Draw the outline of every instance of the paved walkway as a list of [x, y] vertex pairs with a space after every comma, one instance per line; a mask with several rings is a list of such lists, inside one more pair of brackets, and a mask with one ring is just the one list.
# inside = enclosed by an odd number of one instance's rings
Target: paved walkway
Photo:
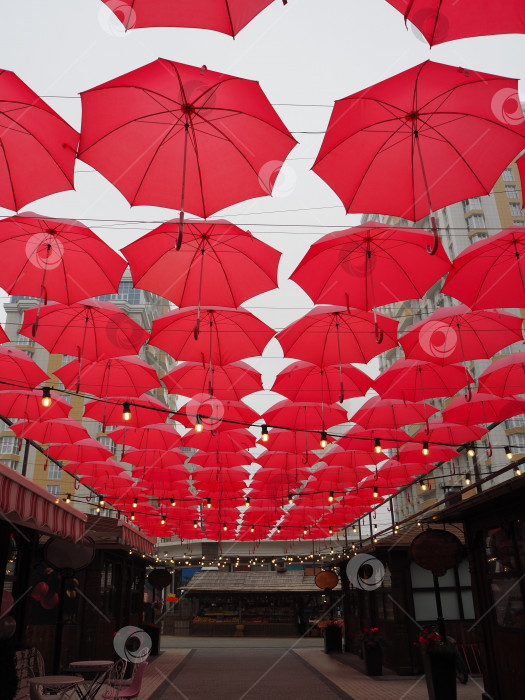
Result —
[[[327, 700], [429, 700], [424, 678], [381, 677], [369, 678], [351, 665], [339, 662], [335, 656], [323, 654], [321, 639], [285, 639], [164, 637], [161, 644], [161, 654], [151, 660], [146, 672], [139, 700], [272, 700], [289, 700], [315, 698]], [[481, 679], [474, 678], [464, 686], [457, 684], [458, 700], [480, 700], [482, 691]]]

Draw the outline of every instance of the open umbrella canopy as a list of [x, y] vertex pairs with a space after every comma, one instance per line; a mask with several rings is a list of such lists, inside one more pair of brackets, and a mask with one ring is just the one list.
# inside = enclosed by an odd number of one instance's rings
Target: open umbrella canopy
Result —
[[[176, 448], [168, 450], [160, 449], [142, 449], [130, 448], [123, 452], [120, 460], [138, 467], [143, 466], [150, 467], [148, 466], [169, 467], [184, 464], [189, 456], [181, 452]], [[184, 470], [187, 477], [188, 475], [187, 470]]]
[[183, 243], [178, 251], [176, 247], [180, 221], [176, 219], [163, 224], [121, 250], [129, 263], [135, 287], [145, 289], [168, 299], [181, 308], [200, 304], [230, 307], [240, 306], [247, 299], [277, 287], [277, 269], [281, 253], [228, 221], [185, 221], [183, 227]]
[[87, 430], [80, 422], [72, 418], [57, 418], [50, 420], [36, 420], [32, 421], [22, 420], [12, 424], [10, 428], [17, 436], [33, 440], [42, 444], [57, 443], [73, 443], [89, 437]]
[[138, 396], [150, 390], [161, 386], [155, 369], [143, 360], [136, 356], [131, 356], [109, 358], [95, 362], [85, 362], [81, 365], [79, 360], [74, 360], [53, 371], [67, 389], [85, 392], [99, 397], [114, 396]]
[[431, 214], [437, 250], [437, 232], [433, 211], [460, 200], [489, 193], [502, 171], [525, 146], [525, 118], [510, 120], [494, 107], [504, 90], [516, 95], [520, 112], [516, 80], [433, 62], [426, 61], [421, 64], [340, 100], [335, 103], [327, 130], [313, 169], [336, 193], [343, 203], [347, 212], [371, 212], [398, 216], [415, 222]]
[[50, 219], [24, 215], [10, 217], [0, 221], [0, 256], [3, 261], [0, 271], [0, 284], [8, 293], [33, 296], [69, 304], [97, 295], [116, 292], [126, 267], [126, 261], [92, 231], [80, 222], [72, 220]]
[[377, 454], [381, 454], [382, 449], [393, 449], [397, 448], [402, 444], [411, 440], [410, 434], [399, 428], [373, 428], [369, 430], [365, 430], [355, 424], [353, 427], [338, 438], [337, 442], [343, 449], [348, 450], [354, 449]]
[[386, 0], [404, 15], [405, 22], [409, 21], [417, 27], [431, 46], [462, 38], [500, 34], [525, 33], [525, 14], [520, 0], [503, 0], [499, 3], [475, 0], [423, 0]]
[[0, 70], [0, 129], [2, 136], [2, 156], [0, 160], [0, 206], [15, 211], [22, 209], [28, 203], [54, 193], [73, 189], [75, 159], [79, 134], [70, 126], [11, 71]]
[[[268, 451], [279, 451], [295, 453], [302, 453], [319, 449], [319, 435], [313, 433], [292, 431], [284, 428], [273, 428], [268, 431], [267, 440], [264, 436], [257, 440], [257, 443], [267, 448]], [[327, 442], [330, 443], [335, 439], [331, 436], [327, 435]]]
[[[247, 357], [259, 356], [274, 334], [273, 330], [244, 308], [210, 307], [199, 309], [195, 306], [171, 311], [153, 320], [151, 337], [149, 343], [165, 351], [177, 360], [201, 361], [213, 365], [225, 365]], [[195, 327], [200, 318], [200, 332], [196, 338]]]
[[404, 445], [398, 450], [396, 458], [400, 463], [413, 464], [419, 462], [426, 464], [430, 462], [437, 462], [448, 461], [458, 456], [458, 452], [450, 447], [431, 444], [429, 444], [427, 450], [428, 454], [424, 454], [424, 450], [425, 446], [424, 442], [419, 442], [415, 441], [411, 443]]
[[322, 462], [328, 466], [341, 466], [353, 469], [359, 466], [374, 465], [384, 460], [384, 456], [373, 452], [368, 452], [361, 449], [348, 450], [342, 445], [338, 443], [334, 445], [322, 455]]
[[517, 352], [508, 356], [498, 359], [486, 368], [479, 377], [478, 382], [480, 392], [491, 393], [503, 397], [508, 396], [512, 397], [519, 394], [525, 394], [525, 352]]
[[204, 452], [212, 452], [213, 450], [223, 452], [234, 452], [251, 448], [255, 446], [255, 438], [249, 430], [241, 428], [228, 431], [214, 431], [206, 430], [200, 433], [195, 432], [191, 433], [184, 437], [184, 442], [185, 446], [201, 450]]
[[372, 397], [352, 416], [351, 420], [364, 428], [391, 428], [395, 429], [407, 425], [426, 422], [430, 416], [437, 412], [437, 409], [429, 403], [421, 402], [414, 403], [408, 402], [398, 399], [382, 399], [379, 397]]
[[487, 433], [487, 429], [478, 425], [470, 425], [468, 426], [457, 423], [446, 422], [441, 418], [434, 418], [428, 421], [428, 432], [425, 426], [414, 436], [414, 440], [426, 440], [433, 444], [452, 445], [460, 445], [478, 440]]
[[297, 430], [312, 430], [323, 431], [327, 428], [347, 421], [347, 411], [338, 404], [307, 403], [309, 402], [295, 403], [287, 399], [279, 402], [263, 414], [266, 424], [276, 427], [284, 427]]
[[411, 359], [399, 359], [379, 375], [374, 382], [374, 389], [383, 398], [392, 398], [415, 402], [437, 397], [445, 397], [452, 396], [469, 383], [473, 382], [471, 375], [465, 367], [458, 365], [449, 365], [441, 367], [434, 363]]
[[91, 299], [68, 305], [51, 302], [43, 308], [33, 307], [24, 312], [24, 320], [20, 334], [33, 339], [52, 353], [69, 354], [76, 357], [94, 361], [108, 358], [137, 353], [148, 337], [148, 332], [113, 303]]
[[25, 390], [19, 389], [17, 390], [10, 390], [0, 391], [0, 414], [11, 419], [18, 418], [25, 419], [30, 421], [41, 420], [48, 420], [67, 417], [72, 407], [55, 392], [50, 390], [51, 405], [46, 407], [42, 403], [43, 393], [41, 389]]
[[72, 444], [65, 444], [55, 443], [47, 448], [46, 453], [57, 459], [64, 460], [70, 460], [79, 462], [96, 461], [104, 461], [105, 459], [113, 457], [112, 451], [105, 447], [95, 439], [91, 438], [85, 438]]
[[164, 423], [155, 423], [142, 427], [125, 427], [117, 428], [107, 434], [115, 443], [139, 449], [164, 449], [168, 450], [180, 445], [182, 441], [181, 435], [177, 432], [174, 426]]
[[525, 400], [514, 397], [504, 398], [498, 397], [492, 394], [487, 394], [479, 392], [473, 392], [470, 400], [464, 395], [457, 397], [449, 403], [442, 413], [444, 421], [458, 423], [465, 425], [472, 425], [498, 423], [511, 417], [525, 413]]
[[[110, 398], [105, 401], [96, 400], [88, 401], [84, 404], [84, 417], [100, 421], [104, 425], [123, 425], [138, 428], [168, 420], [168, 410], [166, 405], [154, 397], [145, 394], [138, 397], [131, 396]], [[125, 409], [129, 409], [127, 418], [125, 414]]]
[[495, 311], [472, 311], [464, 305], [440, 308], [408, 329], [399, 339], [407, 358], [432, 362], [444, 366], [467, 360], [489, 358], [503, 348], [523, 339], [522, 318], [512, 314]]
[[[82, 126], [78, 157], [96, 169], [117, 187], [131, 205], [152, 205], [189, 211], [204, 218], [227, 206], [252, 198], [271, 194], [280, 166], [296, 143], [256, 82], [159, 58], [151, 63], [82, 93]], [[268, 168], [269, 161], [277, 163]]]
[[299, 361], [291, 364], [277, 375], [271, 390], [284, 396], [295, 402], [325, 402], [330, 404], [347, 399], [365, 395], [372, 383], [371, 377], [360, 370], [351, 365], [331, 366], [319, 367], [309, 362]]
[[27, 353], [17, 348], [0, 346], [0, 389], [7, 390], [13, 388], [33, 389], [39, 384], [47, 380], [48, 376]]
[[252, 424], [259, 420], [260, 416], [247, 405], [241, 401], [220, 401], [214, 397], [204, 394], [197, 395], [186, 404], [172, 417], [188, 428], [196, 427], [199, 419], [203, 430], [212, 431], [224, 431], [235, 430]]
[[[244, 450], [235, 452], [205, 452], [197, 451], [190, 459], [190, 464], [198, 465], [199, 467], [216, 469], [226, 467], [231, 476], [237, 472], [231, 470], [231, 469], [251, 464], [254, 459], [251, 454]], [[192, 472], [193, 479], [200, 478], [201, 470], [199, 469]], [[246, 476], [242, 478], [247, 478], [247, 474]]]
[[75, 477], [86, 476], [94, 476], [103, 477], [117, 475], [121, 475], [125, 473], [121, 465], [113, 459], [109, 459], [102, 461], [76, 462], [69, 462], [64, 465], [64, 470]]
[[452, 268], [441, 291], [461, 301], [474, 310], [483, 309], [525, 307], [525, 233], [522, 226], [513, 226], [485, 239], [471, 244], [454, 259]]
[[[397, 321], [381, 314], [377, 314], [377, 324], [372, 313], [356, 309], [348, 309], [342, 306], [321, 306], [313, 309], [278, 333], [276, 337], [283, 349], [285, 357], [292, 357], [321, 366], [351, 363], [366, 363], [378, 354], [397, 345]], [[377, 333], [378, 327], [382, 334], [379, 343]]]
[[263, 389], [260, 373], [244, 362], [238, 361], [223, 366], [211, 365], [204, 365], [200, 362], [179, 362], [176, 367], [162, 377], [162, 381], [166, 386], [169, 393], [190, 397], [207, 392], [222, 400], [240, 400], [245, 396]]
[[[112, 0], [102, 0], [123, 24], [126, 29], [131, 29], [149, 27], [177, 27], [200, 28], [224, 33], [233, 37], [274, 0], [194, 0], [190, 3], [173, 2], [169, 0], [120, 0], [116, 3]], [[285, 5], [288, 0], [282, 0]]]
[[450, 270], [451, 264], [443, 248], [440, 244], [433, 258], [429, 258], [427, 249], [432, 243], [432, 234], [420, 229], [369, 222], [346, 230], [329, 233], [313, 244], [290, 277], [317, 303], [342, 304], [366, 310], [396, 301], [419, 298], [439, 279]]

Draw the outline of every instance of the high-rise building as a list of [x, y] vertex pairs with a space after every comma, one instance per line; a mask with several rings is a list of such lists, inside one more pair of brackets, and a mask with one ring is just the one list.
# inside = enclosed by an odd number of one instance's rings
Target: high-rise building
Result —
[[[518, 169], [514, 161], [504, 171], [489, 195], [471, 198], [445, 207], [435, 213], [442, 243], [451, 261], [470, 245], [512, 225], [525, 225], [525, 216], [521, 206], [522, 191]], [[473, 479], [476, 468], [483, 478], [507, 463], [504, 447], [509, 446], [516, 455], [523, 456], [525, 452], [525, 416], [517, 416], [503, 422], [491, 430], [476, 453], [475, 462], [464, 452], [455, 460], [445, 463], [431, 473], [433, 478], [413, 485], [394, 498], [395, 518], [399, 521], [459, 490], [465, 486], [465, 477], [471, 475]], [[411, 326], [429, 315], [439, 307], [455, 305], [457, 301], [440, 292], [444, 280], [440, 280], [431, 287], [422, 299], [404, 301], [383, 307], [388, 314], [399, 321], [399, 334], [403, 333]], [[429, 217], [415, 223], [397, 217], [369, 214], [362, 217], [362, 223], [373, 221], [386, 224], [409, 226], [430, 230]], [[490, 360], [479, 360], [468, 362], [468, 368], [475, 381], [490, 363], [500, 357], [522, 349], [519, 343], [503, 349], [500, 353]], [[402, 348], [398, 346], [382, 354], [379, 359], [379, 371], [387, 370], [397, 359], [404, 357]], [[443, 409], [448, 399], [435, 399], [430, 401], [438, 409]], [[510, 476], [506, 474], [498, 478], [488, 481], [486, 487], [492, 486]], [[525, 316], [525, 309], [507, 310]]]

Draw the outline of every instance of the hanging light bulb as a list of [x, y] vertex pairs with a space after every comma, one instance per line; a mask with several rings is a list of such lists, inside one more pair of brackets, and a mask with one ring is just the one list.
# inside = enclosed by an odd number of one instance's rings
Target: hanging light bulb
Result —
[[211, 507], [211, 499], [209, 498], [207, 498], [207, 502], [206, 505], [209, 510]]
[[306, 526], [304, 526], [303, 530], [303, 534], [306, 535], [308, 531]]
[[96, 511], [97, 514], [100, 514], [101, 509], [99, 508], [101, 507], [97, 506]]
[[377, 532], [378, 527], [377, 523], [374, 523], [374, 530], [376, 530]]
[[193, 523], [194, 530], [195, 528], [196, 530], [198, 526], [197, 521], [198, 520], [194, 520]]
[[161, 525], [164, 525], [166, 521], [165, 516], [163, 515], [161, 515]]
[[65, 500], [66, 503], [69, 504], [71, 500], [71, 494], [68, 493]]
[[291, 504], [292, 504], [293, 500], [293, 496], [292, 493], [288, 493], [288, 503]]
[[468, 449], [467, 452], [467, 453], [470, 457], [474, 457], [476, 453], [475, 448], [473, 444], [471, 444]]
[[251, 500], [250, 497], [246, 497], [245, 502], [245, 506], [247, 507], [251, 506], [250, 505]]
[[382, 452], [382, 448], [380, 438], [376, 438], [378, 437], [374, 438], [374, 451], [376, 454], [380, 454]]
[[223, 531], [225, 531], [226, 533], [227, 529], [227, 524], [225, 523], [223, 523]]
[[513, 458], [513, 454], [511, 449], [510, 446], [507, 446], [503, 449], [505, 449], [505, 452], [507, 459], [512, 460]]
[[250, 530], [251, 533], [253, 533], [255, 529], [253, 524], [252, 523]]
[[467, 485], [467, 486], [471, 484], [471, 477], [470, 473], [467, 473], [465, 476], [465, 485]]
[[176, 502], [174, 498], [170, 498], [170, 500], [171, 506], [175, 506], [176, 504]]
[[334, 492], [330, 490], [328, 498], [329, 503], [332, 503], [334, 499]]
[[424, 456], [428, 456], [429, 454], [429, 442], [425, 440], [423, 442], [422, 453]]
[[380, 495], [379, 494], [378, 487], [375, 485], [373, 489], [373, 497], [376, 498]]
[[124, 421], [128, 421], [132, 418], [130, 403], [128, 402], [124, 402], [123, 405], [123, 417]]
[[327, 444], [328, 444], [327, 435], [326, 431], [322, 431], [321, 434], [320, 442], [320, 446], [322, 449], [326, 448]]
[[277, 532], [279, 533], [281, 532], [281, 528], [280, 524], [277, 528]]
[[261, 440], [262, 442], [266, 442], [269, 440], [269, 436], [268, 429], [266, 424], [261, 425]]
[[133, 511], [130, 516], [131, 521], [134, 521], [135, 519], [135, 514]]
[[103, 507], [105, 503], [104, 498], [103, 496], [100, 496], [98, 505], [101, 507]]
[[333, 533], [332, 526], [329, 526], [329, 534], [332, 535]]
[[353, 527], [353, 532], [356, 533], [357, 531], [357, 529], [355, 525]]
[[197, 414], [196, 419], [195, 427], [195, 431], [199, 433], [203, 431], [204, 427], [202, 420], [201, 414]]
[[46, 387], [42, 387], [42, 406], [47, 407], [51, 406], [52, 402], [51, 391], [50, 387], [44, 386]]
[[514, 472], [516, 476], [521, 476], [522, 474], [522, 472], [518, 464], [514, 468]]
[[426, 491], [427, 489], [427, 483], [424, 481], [422, 481], [421, 484], [421, 489], [422, 491]]
[[135, 496], [132, 506], [133, 508], [137, 508], [138, 502], [138, 500]]

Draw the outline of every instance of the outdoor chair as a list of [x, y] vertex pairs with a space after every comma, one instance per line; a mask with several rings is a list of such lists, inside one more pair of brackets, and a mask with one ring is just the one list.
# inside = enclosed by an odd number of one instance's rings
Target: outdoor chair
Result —
[[130, 664], [132, 670], [130, 675], [128, 678], [124, 678], [126, 670], [127, 662], [123, 662], [125, 663], [124, 670], [120, 678], [110, 678], [106, 681], [107, 685], [110, 685], [114, 688], [122, 689], [129, 688], [132, 682], [138, 668], [140, 667], [141, 663], [147, 660], [149, 655], [149, 649], [145, 649], [141, 656], [139, 657], [139, 661]]
[[107, 692], [103, 696], [106, 700], [120, 698], [125, 698], [128, 700], [135, 698], [139, 695], [141, 688], [144, 673], [148, 664], [147, 660], [141, 663], [136, 665], [137, 667], [131, 680], [131, 682], [128, 686], [120, 687], [113, 687]]
[[35, 648], [22, 650], [16, 651], [15, 656], [16, 672], [18, 681], [17, 693], [14, 700], [29, 700], [30, 694], [28, 678], [43, 676], [45, 673], [45, 666], [43, 658], [40, 652]]

